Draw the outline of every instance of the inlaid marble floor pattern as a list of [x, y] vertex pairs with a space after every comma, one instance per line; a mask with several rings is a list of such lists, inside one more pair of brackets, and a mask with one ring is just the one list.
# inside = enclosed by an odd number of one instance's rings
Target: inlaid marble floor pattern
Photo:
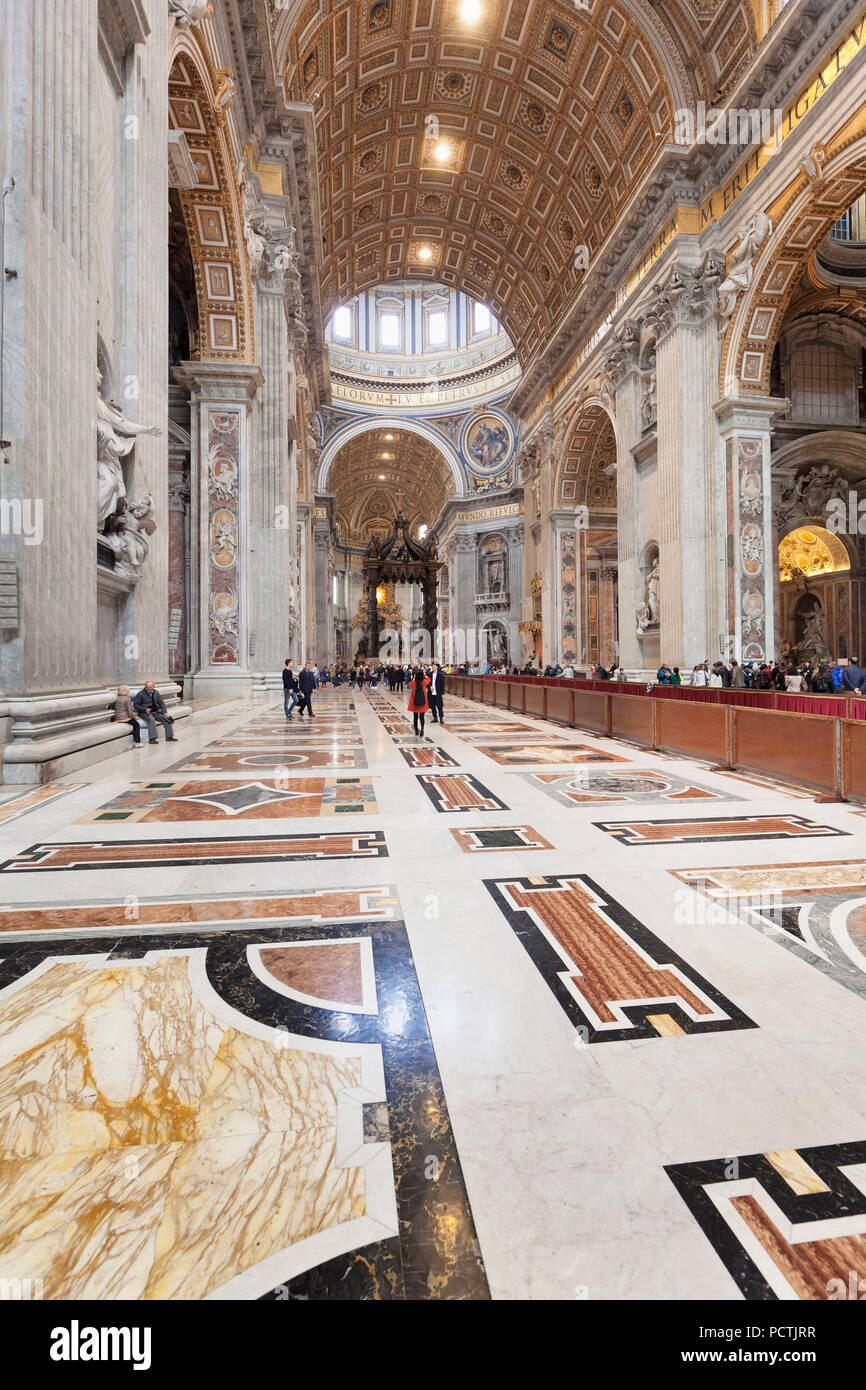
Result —
[[374, 691], [322, 690], [314, 698], [317, 720], [285, 722], [280, 702], [262, 698], [205, 707], [178, 725], [178, 743], [126, 751], [44, 789], [0, 788], [0, 1279], [41, 1279], [45, 1299], [833, 1299], [866, 1277], [866, 828], [861, 810], [777, 785], [445, 695], [446, 722], [415, 739], [402, 695], [379, 688]]

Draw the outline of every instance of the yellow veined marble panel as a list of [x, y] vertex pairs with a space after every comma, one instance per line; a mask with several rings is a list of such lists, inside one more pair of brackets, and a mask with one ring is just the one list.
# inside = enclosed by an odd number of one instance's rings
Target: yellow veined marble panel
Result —
[[0, 1277], [43, 1279], [45, 1298], [199, 1298], [266, 1258], [309, 1236], [365, 1214], [365, 1169], [336, 1164], [337, 1099], [363, 1081], [360, 1056], [319, 1051], [308, 1039], [299, 1049], [275, 1032], [272, 1041], [250, 1035], [215, 1016], [191, 983], [189, 954], [164, 954], [136, 963], [61, 960], [0, 997]]

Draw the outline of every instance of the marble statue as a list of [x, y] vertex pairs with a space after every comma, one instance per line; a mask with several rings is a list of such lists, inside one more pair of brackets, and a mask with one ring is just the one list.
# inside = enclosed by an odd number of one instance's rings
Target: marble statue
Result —
[[492, 593], [499, 593], [505, 590], [504, 559], [497, 559], [490, 562], [488, 577], [489, 591]]
[[160, 435], [159, 427], [139, 425], [126, 418], [114, 404], [104, 400], [100, 391], [103, 379], [101, 373], [97, 372], [97, 525], [102, 529], [108, 517], [117, 510], [127, 496], [120, 459], [127, 456], [133, 448], [137, 437], [143, 435]]
[[772, 220], [765, 212], [758, 212], [739, 229], [740, 240], [733, 253], [729, 273], [718, 289], [718, 305], [721, 318], [721, 332], [726, 331], [732, 319], [739, 294], [752, 284], [754, 273], [754, 261], [761, 246], [772, 231], [773, 225]]
[[209, 0], [168, 0], [169, 19], [174, 19], [180, 28], [184, 29], [201, 24], [205, 18], [213, 15], [213, 7]]
[[149, 551], [148, 537], [157, 529], [154, 514], [154, 499], [149, 493], [136, 502], [129, 505], [123, 514], [120, 528], [109, 534], [105, 535], [103, 539], [116, 556], [115, 573], [138, 580]]
[[657, 626], [659, 622], [659, 561], [657, 555], [653, 561], [646, 580], [646, 597], [636, 610], [637, 628], [638, 634], [643, 634], [651, 627]]
[[495, 627], [488, 630], [490, 659], [497, 662], [504, 662], [506, 658], [505, 639], [503, 631], [499, 627]]
[[248, 195], [244, 200], [244, 235], [249, 263], [251, 270], [255, 270], [262, 261], [265, 251], [267, 232], [267, 225], [264, 212], [250, 207]]
[[831, 656], [827, 643], [826, 619], [823, 608], [817, 602], [807, 619], [802, 636], [798, 644], [798, 652], [801, 658], [807, 657], [817, 661], [829, 661]]

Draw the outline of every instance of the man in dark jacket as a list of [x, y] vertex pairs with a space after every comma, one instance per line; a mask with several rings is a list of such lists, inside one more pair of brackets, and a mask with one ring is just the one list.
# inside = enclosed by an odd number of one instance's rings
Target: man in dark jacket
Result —
[[866, 671], [859, 664], [856, 658], [852, 657], [847, 666], [843, 668], [842, 685], [843, 693], [849, 691], [860, 694], [866, 693]]
[[292, 720], [294, 708], [299, 704], [297, 691], [298, 685], [292, 666], [292, 659], [286, 659], [282, 677], [284, 693], [284, 710], [287, 720]]
[[163, 698], [156, 689], [153, 681], [149, 679], [133, 699], [133, 707], [137, 715], [146, 721], [151, 743], [155, 744], [158, 736], [156, 720], [164, 726], [167, 741], [175, 741], [173, 722], [167, 711]]
[[308, 660], [298, 676], [298, 686], [300, 693], [300, 698], [298, 706], [298, 714], [301, 718], [306, 708], [310, 718], [315, 717], [312, 710], [311, 699], [312, 693], [316, 686], [316, 680], [310, 663]]
[[444, 675], [440, 663], [434, 660], [431, 675], [431, 682], [428, 692], [428, 701], [431, 712], [432, 722], [444, 723], [443, 699], [444, 691]]

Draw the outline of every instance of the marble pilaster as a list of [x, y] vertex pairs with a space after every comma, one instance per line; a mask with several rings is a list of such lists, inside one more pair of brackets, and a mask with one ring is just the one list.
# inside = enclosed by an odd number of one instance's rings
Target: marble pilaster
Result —
[[256, 402], [256, 451], [251, 460], [249, 498], [249, 539], [251, 562], [250, 625], [254, 640], [253, 665], [276, 682], [286, 657], [294, 654], [291, 650], [294, 622], [291, 610], [295, 601], [293, 568], [295, 556], [297, 513], [297, 480], [292, 449], [285, 424], [289, 415], [289, 345], [285, 307], [284, 272], [274, 270], [259, 275], [256, 302], [256, 341], [258, 358], [265, 380]]
[[640, 411], [641, 386], [637, 363], [637, 326], [629, 322], [624, 327], [606, 358], [605, 368], [615, 406], [617, 453], [617, 536], [620, 663], [629, 668], [643, 669], [645, 661], [637, 635], [635, 612], [643, 598], [640, 565], [641, 544], [639, 514], [638, 471], [633, 452], [641, 434]]
[[226, 698], [251, 691], [249, 604], [247, 589], [249, 567], [247, 532], [249, 512], [249, 470], [253, 443], [251, 437], [251, 416], [254, 397], [264, 378], [259, 366], [230, 362], [188, 362], [175, 369], [175, 375], [190, 391], [193, 553], [197, 555], [197, 639], [193, 659], [192, 679], [195, 698]]
[[729, 654], [742, 661], [762, 661], [776, 657], [775, 606], [776, 564], [773, 546], [771, 451], [772, 424], [776, 417], [787, 412], [788, 401], [769, 397], [726, 397], [713, 407], [726, 453], [727, 505], [727, 631], [731, 646]]
[[716, 613], [707, 603], [722, 556], [718, 541], [715, 477], [716, 432], [712, 425], [712, 406], [717, 388], [719, 351], [715, 312], [715, 288], [724, 270], [710, 258], [704, 266], [692, 267], [678, 263], [651, 301], [648, 316], [656, 328], [657, 445], [660, 593], [660, 656], [688, 669], [716, 653]]

